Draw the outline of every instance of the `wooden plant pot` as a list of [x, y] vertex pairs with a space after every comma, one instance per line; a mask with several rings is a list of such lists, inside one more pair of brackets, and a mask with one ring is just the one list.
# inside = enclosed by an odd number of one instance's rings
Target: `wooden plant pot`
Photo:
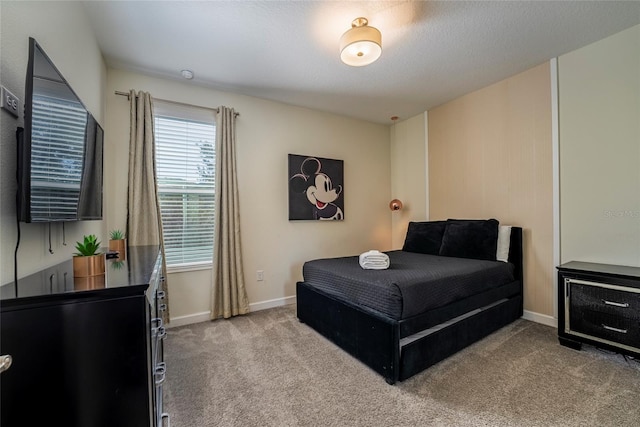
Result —
[[126, 239], [120, 239], [116, 240], [109, 240], [109, 251], [117, 251], [118, 253], [118, 257], [121, 261], [126, 259], [126, 251], [127, 243]]
[[74, 277], [89, 277], [93, 276], [104, 275], [105, 271], [105, 254], [98, 254], [91, 256], [73, 256], [73, 265]]

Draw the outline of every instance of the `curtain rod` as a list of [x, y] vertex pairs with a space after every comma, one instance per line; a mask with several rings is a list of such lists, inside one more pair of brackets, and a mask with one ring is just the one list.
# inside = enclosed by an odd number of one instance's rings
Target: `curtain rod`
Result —
[[[215, 111], [216, 113], [220, 112], [218, 108], [205, 107], [197, 105], [186, 103], [169, 100], [157, 98], [151, 98], [163, 102], [171, 103], [173, 104], [191, 107], [200, 108], [211, 110]], [[114, 93], [117, 95], [124, 96], [128, 99], [130, 98], [130, 93], [121, 91], [115, 91]], [[236, 112], [235, 113], [236, 117], [240, 115], [240, 113]]]

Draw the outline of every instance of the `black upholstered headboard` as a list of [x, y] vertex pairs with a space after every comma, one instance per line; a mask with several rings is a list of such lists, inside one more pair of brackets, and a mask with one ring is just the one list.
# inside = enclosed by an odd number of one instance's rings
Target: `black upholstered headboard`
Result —
[[515, 266], [515, 270], [514, 274], [516, 279], [520, 281], [521, 284], [523, 284], [523, 231], [521, 227], [517, 227], [513, 226], [511, 230], [509, 252], [508, 261]]

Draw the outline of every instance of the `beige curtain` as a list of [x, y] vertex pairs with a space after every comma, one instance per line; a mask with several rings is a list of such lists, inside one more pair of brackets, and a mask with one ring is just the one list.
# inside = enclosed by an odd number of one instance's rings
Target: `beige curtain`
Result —
[[128, 244], [132, 246], [149, 245], [158, 245], [163, 253], [163, 278], [162, 289], [165, 293], [164, 303], [167, 309], [163, 311], [163, 322], [168, 323], [169, 319], [168, 288], [166, 278], [166, 265], [162, 233], [162, 225], [158, 200], [155, 163], [154, 127], [151, 97], [149, 93], [131, 90], [129, 94], [130, 106], [130, 134], [128, 188], [127, 228]]
[[218, 110], [216, 122], [216, 169], [215, 182], [216, 188], [214, 244], [213, 279], [211, 319], [216, 319], [220, 317], [227, 318], [249, 312], [249, 304], [244, 282], [240, 233], [240, 219], [236, 167], [235, 110], [222, 106]]

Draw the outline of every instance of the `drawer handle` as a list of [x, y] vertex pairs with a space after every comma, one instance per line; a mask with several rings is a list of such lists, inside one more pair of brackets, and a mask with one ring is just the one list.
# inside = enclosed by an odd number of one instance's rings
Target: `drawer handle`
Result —
[[162, 413], [161, 416], [161, 424], [166, 418], [167, 422], [166, 425], [168, 426], [166, 427], [170, 427], [170, 415], [167, 413]]
[[166, 330], [164, 326], [162, 326], [154, 330], [154, 337], [159, 338], [157, 339], [163, 340], [166, 336]]
[[613, 306], [617, 307], [626, 308], [630, 307], [628, 303], [620, 303], [604, 300], [602, 300], [604, 304]]
[[166, 294], [165, 291], [158, 291], [157, 294], [157, 298], [160, 299], [164, 299]]
[[153, 337], [158, 337], [163, 340], [166, 336], [166, 330], [164, 326], [163, 325], [163, 320], [160, 318], [154, 318], [151, 320], [152, 324], [152, 331]]
[[627, 329], [621, 329], [613, 327], [612, 327], [602, 324], [602, 327], [605, 329], [616, 332], [625, 334], [627, 333]]
[[8, 354], [0, 356], [0, 373], [1, 373], [7, 370], [11, 367], [12, 363], [12, 356]]
[[168, 306], [164, 303], [159, 305], [159, 311], [166, 311], [167, 307]]
[[164, 382], [166, 378], [166, 366], [164, 363], [160, 363], [155, 369], [154, 376], [156, 377], [155, 382], [156, 385], [161, 385], [159, 384], [165, 383]]
[[[165, 371], [161, 371], [163, 372], [158, 372], [155, 374], [156, 376], [155, 384], [158, 385], [163, 384], [166, 378], [165, 375]], [[160, 378], [157, 377], [160, 376]]]

